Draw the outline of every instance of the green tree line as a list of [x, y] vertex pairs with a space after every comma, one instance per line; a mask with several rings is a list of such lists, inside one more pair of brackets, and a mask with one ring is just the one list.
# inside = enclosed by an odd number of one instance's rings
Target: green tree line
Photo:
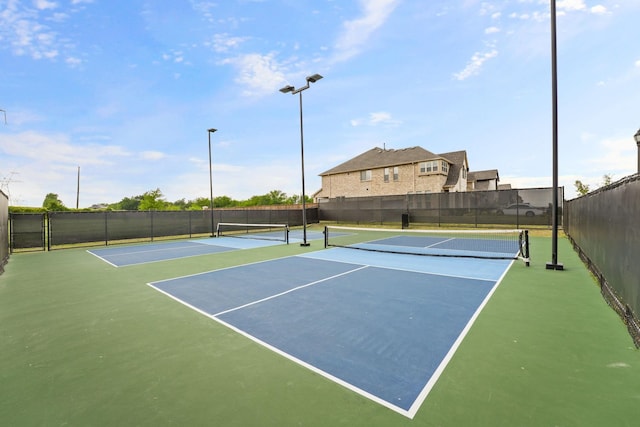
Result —
[[[115, 203], [108, 204], [104, 209], [109, 210], [128, 210], [132, 211], [159, 210], [201, 210], [210, 206], [210, 199], [202, 197], [192, 200], [180, 199], [173, 202], [167, 201], [161, 190], [157, 188], [136, 196], [126, 197]], [[214, 208], [244, 207], [278, 205], [292, 205], [302, 203], [302, 195], [294, 195], [290, 196], [279, 190], [273, 190], [266, 194], [253, 196], [246, 200], [236, 200], [226, 196], [215, 197], [213, 201]], [[10, 207], [12, 212], [59, 211], [75, 211], [76, 209], [68, 208], [56, 193], [49, 193], [45, 197], [41, 208]], [[311, 203], [312, 199], [306, 195], [306, 202]], [[87, 208], [82, 210], [95, 210]]]

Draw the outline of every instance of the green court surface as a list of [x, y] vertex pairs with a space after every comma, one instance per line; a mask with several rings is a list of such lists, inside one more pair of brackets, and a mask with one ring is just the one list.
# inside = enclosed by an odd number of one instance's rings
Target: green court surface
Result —
[[605, 303], [596, 284], [565, 238], [559, 240], [559, 259], [566, 271], [547, 271], [544, 264], [550, 260], [551, 242], [549, 238], [531, 237], [531, 268], [517, 261], [493, 295], [414, 418], [406, 418], [299, 365], [152, 289], [147, 283], [215, 269], [323, 249], [319, 240], [307, 248], [294, 244], [205, 255], [116, 269], [82, 249], [13, 254], [0, 277], [0, 426], [472, 426], [637, 426], [640, 409], [640, 356], [620, 319]]

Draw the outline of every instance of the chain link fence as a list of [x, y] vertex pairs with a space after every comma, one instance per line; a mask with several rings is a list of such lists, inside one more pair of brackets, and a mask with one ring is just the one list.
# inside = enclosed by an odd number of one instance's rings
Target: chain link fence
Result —
[[4, 272], [4, 265], [8, 262], [9, 254], [9, 239], [8, 228], [9, 224], [8, 203], [8, 196], [4, 192], [0, 191], [0, 261], [0, 274]]
[[[303, 225], [301, 205], [252, 208], [221, 209], [194, 211], [115, 211], [81, 212], [72, 211], [39, 213], [13, 213], [9, 215], [11, 251], [22, 250], [51, 250], [76, 245], [107, 245], [121, 242], [142, 241], [151, 241], [162, 238], [179, 237], [189, 238], [197, 236], [212, 235], [219, 222], [286, 224], [292, 227]], [[307, 205], [307, 223], [318, 223], [317, 205]]]
[[636, 174], [581, 197], [565, 202], [564, 230], [585, 263], [599, 281], [603, 295], [611, 307], [618, 312], [627, 325], [636, 345], [640, 347], [640, 265], [638, 258], [640, 251], [640, 228], [637, 223], [640, 213], [640, 174]]
[[[552, 220], [551, 215], [552, 188], [537, 188], [535, 189], [503, 190], [447, 193], [412, 194], [389, 196], [347, 198], [343, 197], [323, 200], [319, 202], [319, 220], [340, 223], [371, 224], [400, 223], [408, 215], [408, 222], [439, 226], [454, 225], [481, 227], [492, 225], [517, 228], [530, 225], [551, 226]], [[563, 188], [559, 188], [559, 211], [562, 213]]]

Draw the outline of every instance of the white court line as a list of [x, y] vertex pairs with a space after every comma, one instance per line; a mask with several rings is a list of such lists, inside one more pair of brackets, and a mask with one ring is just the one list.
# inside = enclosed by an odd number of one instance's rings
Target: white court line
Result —
[[436, 383], [471, 328], [474, 323], [510, 269], [515, 261], [514, 259], [507, 267], [502, 275], [495, 284], [478, 307], [452, 345], [449, 350], [436, 369], [427, 383], [413, 403], [408, 412], [410, 414], [410, 418], [413, 418]]
[[[244, 308], [342, 276], [371, 267], [405, 271], [413, 271], [397, 267], [382, 267], [375, 265], [365, 265], [361, 263], [313, 257], [313, 253], [284, 257], [275, 259], [293, 258], [297, 256], [327, 261], [358, 265], [361, 267], [299, 286], [295, 288], [230, 309], [214, 314], [210, 314], [157, 287], [153, 284], [178, 279], [176, 278], [153, 282], [147, 285], [168, 296], [172, 299], [208, 317], [255, 342], [296, 363], [374, 402], [408, 418], [413, 419], [442, 374], [455, 353], [480, 314], [512, 266], [515, 259], [506, 265], [503, 272], [497, 281], [483, 278], [471, 278], [419, 271], [415, 273], [429, 274], [450, 277], [457, 277], [490, 282], [496, 282], [476, 309], [463, 329], [456, 339], [408, 410], [399, 407], [325, 371], [278, 348], [223, 320], [219, 316]], [[243, 267], [248, 265], [274, 261], [271, 259], [243, 265], [235, 266], [181, 277], [190, 277], [227, 269]]]
[[[297, 256], [308, 258], [341, 263], [347, 264], [362, 265], [384, 269], [410, 272], [444, 277], [457, 278], [471, 280], [490, 282], [496, 282], [495, 278], [478, 277], [435, 272], [424, 270], [414, 269], [403, 266], [392, 266], [368, 263], [363, 262], [359, 260], [347, 260], [336, 258], [316, 256], [327, 252], [319, 251], [321, 252], [312, 252], [304, 254], [300, 254]], [[391, 254], [385, 253], [384, 256], [402, 257], [407, 256], [404, 254]], [[332, 248], [327, 251], [337, 251], [341, 249], [345, 249], [350, 250], [347, 248]], [[417, 256], [412, 254], [407, 254], [410, 256]], [[485, 261], [495, 261], [493, 260], [482, 260]]]
[[363, 269], [368, 268], [368, 266], [361, 266], [361, 267], [345, 272], [328, 277], [293, 288], [286, 291], [263, 298], [243, 305], [220, 312], [213, 315], [215, 317], [260, 303], [266, 301], [270, 300], [295, 291], [302, 289], [342, 276], [350, 274]]

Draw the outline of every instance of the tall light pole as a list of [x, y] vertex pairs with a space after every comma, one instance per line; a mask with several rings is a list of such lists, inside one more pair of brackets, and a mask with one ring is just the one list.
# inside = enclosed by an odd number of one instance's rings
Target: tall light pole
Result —
[[214, 128], [210, 128], [208, 131], [208, 137], [209, 159], [209, 164], [210, 198], [210, 207], [209, 205], [210, 210], [211, 230], [211, 237], [215, 237], [214, 226], [213, 196], [212, 175], [212, 168], [211, 145], [211, 134], [218, 130]]
[[553, 141], [552, 145], [553, 155], [553, 174], [552, 203], [552, 260], [546, 264], [546, 269], [559, 270], [563, 270], [563, 264], [558, 263], [557, 245], [558, 235], [558, 160], [558, 111], [557, 88], [557, 53], [556, 30], [556, 0], [550, 0], [551, 24], [551, 46], [552, 68], [552, 125]]
[[636, 142], [638, 150], [638, 159], [637, 157], [638, 164], [637, 173], [639, 173], [640, 175], [640, 129], [639, 129], [634, 136], [634, 138]]
[[280, 92], [285, 93], [291, 93], [292, 95], [299, 94], [300, 129], [301, 157], [302, 191], [302, 205], [303, 227], [303, 242], [300, 246], [307, 246], [311, 245], [307, 241], [307, 230], [306, 207], [305, 179], [304, 162], [304, 148], [303, 125], [302, 92], [310, 87], [310, 83], [314, 83], [323, 78], [324, 77], [318, 74], [313, 74], [313, 75], [306, 77], [306, 85], [296, 89], [294, 86], [288, 85], [280, 89]]

